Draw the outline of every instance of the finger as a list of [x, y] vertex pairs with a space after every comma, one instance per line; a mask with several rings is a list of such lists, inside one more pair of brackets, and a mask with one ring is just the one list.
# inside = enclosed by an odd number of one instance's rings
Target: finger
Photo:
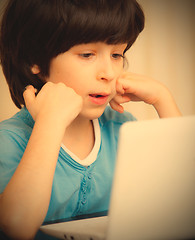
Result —
[[32, 85], [28, 85], [25, 89], [23, 93], [23, 97], [24, 97], [25, 104], [28, 110], [28, 107], [34, 102], [36, 95], [35, 97], [36, 90]]
[[120, 113], [123, 113], [124, 111], [123, 105], [122, 107], [120, 104], [119, 104], [113, 99], [112, 99], [109, 104], [110, 104], [111, 108], [116, 111]]
[[121, 86], [123, 90], [123, 94], [126, 93], [130, 93], [134, 92], [135, 89], [138, 83], [133, 79], [127, 78], [129, 79], [122, 78], [119, 80], [119, 84], [117, 85], [121, 85]]
[[117, 94], [114, 98], [115, 101], [120, 104], [129, 102], [130, 100], [131, 102], [131, 97], [130, 99], [129, 95], [123, 95]]
[[121, 94], [122, 96], [124, 93], [124, 91], [123, 86], [119, 80], [116, 82], [116, 89], [117, 93]]

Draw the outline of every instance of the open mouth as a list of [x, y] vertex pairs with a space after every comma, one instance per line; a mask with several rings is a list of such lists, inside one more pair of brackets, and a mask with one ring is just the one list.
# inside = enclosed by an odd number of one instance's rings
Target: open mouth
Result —
[[107, 95], [94, 94], [90, 94], [91, 97], [97, 98], [106, 97]]
[[107, 94], [89, 94], [89, 95], [91, 102], [99, 105], [105, 104], [107, 102], [108, 98], [109, 95]]

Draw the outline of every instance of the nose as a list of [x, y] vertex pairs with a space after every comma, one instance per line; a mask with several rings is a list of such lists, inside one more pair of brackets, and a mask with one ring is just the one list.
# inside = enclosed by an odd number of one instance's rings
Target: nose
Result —
[[111, 81], [115, 79], [115, 72], [114, 67], [112, 63], [111, 59], [101, 59], [98, 64], [97, 69], [97, 80], [102, 81]]

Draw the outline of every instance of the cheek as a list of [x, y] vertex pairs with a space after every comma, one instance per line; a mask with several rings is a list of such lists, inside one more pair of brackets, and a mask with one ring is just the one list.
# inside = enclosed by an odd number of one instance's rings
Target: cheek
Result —
[[69, 74], [69, 77], [67, 74], [66, 81], [63, 82], [69, 87], [72, 88], [75, 92], [81, 96], [84, 95], [87, 90], [88, 85], [87, 87], [86, 82], [86, 78], [83, 77], [79, 74]]
[[71, 73], [70, 71], [63, 68], [59, 69], [60, 68], [52, 68], [50, 72], [50, 74], [48, 78], [47, 77], [47, 81], [50, 81], [54, 83], [58, 83], [61, 82], [65, 84], [66, 86], [71, 87], [71, 82], [73, 82], [72, 78]]
[[112, 96], [113, 98], [116, 94], [116, 85], [117, 79], [116, 79], [112, 81], [111, 86], [112, 92]]
[[113, 67], [115, 74], [115, 78], [118, 79], [124, 70], [122, 61], [121, 63], [117, 64], [114, 66]]
[[50, 74], [48, 78], [48, 80], [54, 83], [57, 83], [62, 82], [67, 85], [69, 85], [70, 79], [72, 78], [71, 75], [72, 71], [74, 73], [71, 65], [66, 63], [67, 62], [63, 60], [62, 57], [58, 57], [52, 61], [50, 67]]
[[124, 63], [121, 63], [120, 69], [119, 67], [118, 70], [118, 74], [120, 77], [121, 73], [124, 71]]

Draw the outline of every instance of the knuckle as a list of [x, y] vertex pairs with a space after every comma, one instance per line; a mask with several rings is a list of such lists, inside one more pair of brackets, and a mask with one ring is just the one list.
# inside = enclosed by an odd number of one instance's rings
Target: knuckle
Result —
[[51, 86], [52, 86], [52, 82], [48, 82], [42, 87], [46, 87], [44, 88]]
[[43, 87], [43, 89], [48, 89], [53, 88], [54, 84], [55, 83], [49, 82], [47, 82]]
[[29, 90], [33, 90], [35, 88], [31, 85], [28, 85], [24, 88], [23, 93], [23, 94], [29, 91]]
[[42, 92], [47, 91], [48, 91], [49, 88], [50, 90], [52, 83], [50, 82], [48, 82], [44, 84], [40, 91]]
[[49, 81], [44, 85], [53, 86], [54, 84], [54, 83], [50, 81]]
[[66, 88], [66, 85], [64, 83], [60, 82], [56, 84], [57, 87], [62, 88]]

